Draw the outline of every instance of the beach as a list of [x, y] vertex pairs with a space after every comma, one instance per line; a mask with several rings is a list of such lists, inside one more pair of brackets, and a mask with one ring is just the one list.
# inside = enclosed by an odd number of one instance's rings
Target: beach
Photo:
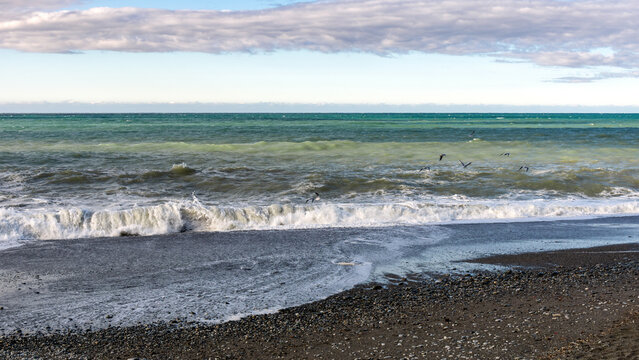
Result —
[[636, 288], [636, 245], [639, 227], [638, 115], [631, 114], [277, 114], [0, 114], [0, 358], [146, 358], [469, 358], [554, 358], [621, 351], [635, 351], [624, 339], [633, 339]]
[[639, 359], [639, 98], [635, 95], [639, 82], [639, 1], [555, 0], [477, 2], [469, 0], [234, 0], [212, 1], [0, 0], [0, 263], [0, 360], [331, 359], [487, 359], [496, 360]]
[[543, 359], [629, 359], [638, 357], [639, 289], [636, 285], [639, 278], [639, 246], [636, 242], [623, 245], [493, 257], [474, 261], [512, 265], [507, 271], [449, 276], [445, 275], [427, 280], [418, 275], [403, 278], [389, 277], [389, 283], [367, 283], [319, 301], [282, 310], [273, 314], [255, 315], [213, 326], [177, 319], [170, 322], [129, 327], [111, 327], [95, 331], [74, 331], [50, 335], [10, 335], [0, 338], [2, 356], [9, 359], [35, 358], [76, 359], [88, 358], [117, 359], [143, 358], [152, 359], [234, 358], [287, 359], [307, 358], [342, 359], [368, 358]]

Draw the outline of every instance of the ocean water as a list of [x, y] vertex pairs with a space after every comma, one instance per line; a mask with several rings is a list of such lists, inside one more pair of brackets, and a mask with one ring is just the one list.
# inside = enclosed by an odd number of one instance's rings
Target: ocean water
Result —
[[[613, 114], [286, 114], [0, 114], [0, 249], [42, 240], [131, 235], [152, 235], [185, 232], [322, 228], [361, 228], [458, 223], [571, 219], [639, 214], [639, 115]], [[309, 201], [319, 192], [318, 201]], [[465, 168], [459, 162], [473, 163]]]

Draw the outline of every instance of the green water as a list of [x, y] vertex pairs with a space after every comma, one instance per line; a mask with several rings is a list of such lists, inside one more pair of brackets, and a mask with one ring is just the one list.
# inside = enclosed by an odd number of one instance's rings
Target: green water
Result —
[[[639, 116], [601, 114], [143, 114], [106, 114], [102, 115], [0, 115], [0, 161], [5, 182], [17, 177], [23, 191], [54, 200], [64, 193], [80, 198], [91, 193], [172, 197], [180, 197], [196, 191], [206, 198], [239, 199], [288, 195], [306, 181], [305, 190], [318, 189], [338, 197], [350, 192], [366, 194], [401, 189], [438, 194], [461, 193], [472, 196], [491, 196], [515, 190], [549, 190], [594, 196], [618, 187], [635, 190], [639, 155]], [[170, 170], [174, 164], [183, 164], [195, 171], [183, 174]], [[468, 169], [461, 169], [457, 160], [474, 162]], [[413, 170], [430, 165], [432, 171], [417, 173]], [[526, 176], [517, 171], [523, 164], [530, 169]], [[441, 186], [424, 184], [424, 179], [432, 179]], [[437, 161], [440, 153], [448, 154], [442, 161]], [[486, 188], [492, 182], [497, 188]]]
[[[591, 212], [597, 213], [614, 201], [625, 200], [625, 208], [614, 213], [634, 213], [639, 185], [639, 115], [615, 114], [82, 114], [12, 115], [0, 115], [0, 209], [4, 209], [5, 230], [26, 219], [32, 214], [70, 209], [80, 209], [88, 214], [102, 210], [124, 211], [189, 200], [194, 194], [203, 206], [221, 206], [234, 209], [305, 204], [313, 192], [321, 193], [321, 205], [348, 206], [347, 212], [367, 204], [392, 207], [407, 203], [423, 212], [423, 206], [447, 204], [451, 206], [502, 204], [507, 201], [524, 206], [536, 201], [560, 201], [563, 207], [582, 206], [565, 202], [586, 200]], [[464, 169], [459, 162], [473, 163]], [[536, 215], [536, 209], [521, 216]], [[408, 220], [413, 215], [399, 214]]]

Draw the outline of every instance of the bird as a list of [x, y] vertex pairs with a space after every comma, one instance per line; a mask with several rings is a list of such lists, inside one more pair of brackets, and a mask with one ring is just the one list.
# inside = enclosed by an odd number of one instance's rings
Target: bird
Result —
[[508, 152], [500, 154], [500, 156], [505, 156], [509, 157], [511, 155], [509, 154], [511, 153]]
[[475, 130], [473, 130], [469, 135], [468, 133], [468, 137], [473, 137], [475, 133]]
[[460, 160], [459, 161], [463, 167], [464, 168], [465, 168], [472, 164], [472, 162], [469, 162], [465, 164]]
[[429, 166], [425, 166], [421, 168], [420, 167], [419, 172], [420, 172], [424, 170], [426, 170], [430, 171], [431, 169], [431, 167]]
[[439, 155], [439, 161], [441, 161], [446, 155], [447, 154], [443, 153]]
[[528, 172], [529, 168], [528, 166], [524, 165], [522, 165], [519, 169], [518, 171], [522, 171], [520, 170], [525, 169], [525, 172]]
[[321, 200], [320, 199], [319, 193], [315, 192], [314, 191], [315, 196], [313, 196], [310, 198], [306, 200], [306, 204], [307, 203], [310, 201], [312, 203], [313, 203], [317, 200]]

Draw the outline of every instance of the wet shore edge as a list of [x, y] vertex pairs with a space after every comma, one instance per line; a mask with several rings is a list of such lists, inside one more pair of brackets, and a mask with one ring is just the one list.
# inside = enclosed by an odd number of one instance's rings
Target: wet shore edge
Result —
[[365, 284], [316, 302], [282, 310], [274, 314], [256, 315], [218, 325], [208, 325], [184, 321], [48, 335], [12, 335], [0, 337], [0, 358], [15, 359], [168, 359], [240, 358], [244, 359], [301, 358], [344, 359], [390, 358], [521, 359], [602, 359], [639, 358], [639, 242], [592, 248], [497, 256], [467, 260], [471, 262], [506, 265], [510, 269], [501, 272], [441, 275], [431, 278], [418, 274], [402, 278], [388, 274], [389, 284]]

